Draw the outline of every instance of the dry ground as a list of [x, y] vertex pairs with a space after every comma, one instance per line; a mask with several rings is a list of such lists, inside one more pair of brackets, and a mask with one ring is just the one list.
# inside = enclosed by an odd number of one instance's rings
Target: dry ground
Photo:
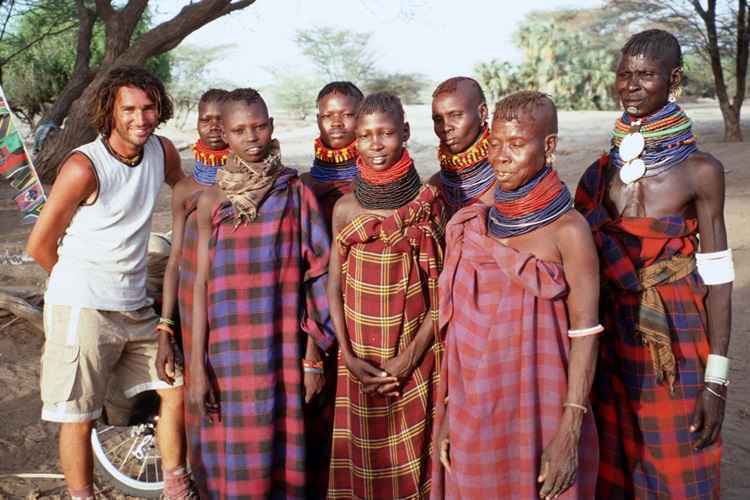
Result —
[[[686, 106], [695, 122], [701, 148], [714, 154], [726, 167], [727, 189], [726, 214], [730, 243], [734, 251], [737, 274], [733, 298], [733, 336], [730, 348], [732, 382], [723, 435], [725, 445], [722, 470], [724, 498], [734, 500], [750, 498], [750, 346], [748, 339], [750, 328], [750, 223], [750, 171], [747, 160], [750, 153], [750, 144], [720, 144], [722, 128], [720, 115], [714, 104], [706, 102]], [[12, 318], [0, 316], [0, 498], [59, 498], [64, 488], [61, 480], [25, 480], [6, 476], [15, 473], [58, 473], [55, 425], [41, 422], [38, 385], [39, 363], [43, 339], [22, 321], [7, 324]], [[560, 141], [557, 157], [557, 168], [572, 189], [587, 165], [605, 149], [616, 112], [561, 112], [560, 117]], [[21, 225], [7, 185], [0, 183], [0, 286], [25, 285], [43, 287], [45, 276], [33, 263], [21, 262], [23, 246], [31, 228]], [[314, 123], [295, 122], [279, 117], [276, 123], [276, 134], [281, 140], [285, 163], [292, 166], [309, 165], [311, 144], [316, 132]], [[424, 177], [436, 169], [435, 150], [436, 141], [432, 132], [429, 109], [423, 106], [406, 109], [412, 128], [411, 152]], [[169, 191], [164, 189], [154, 218], [154, 230], [169, 230]], [[193, 131], [167, 127], [161, 132], [181, 147], [187, 146], [193, 138]], [[106, 488], [103, 493], [110, 498], [123, 498], [116, 492]], [[190, 169], [190, 150], [184, 150], [185, 168]], [[750, 141], [750, 129], [745, 133]]]

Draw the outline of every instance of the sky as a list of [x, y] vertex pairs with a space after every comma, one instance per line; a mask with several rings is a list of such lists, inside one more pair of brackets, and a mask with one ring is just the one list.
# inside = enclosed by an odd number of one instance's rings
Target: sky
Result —
[[[512, 33], [519, 22], [531, 11], [566, 7], [575, 8], [595, 7], [601, 4], [600, 0], [257, 0], [254, 5], [209, 23], [186, 38], [183, 44], [208, 47], [231, 45], [209, 69], [218, 80], [239, 85], [264, 86], [272, 81], [268, 68], [288, 68], [297, 72], [312, 72], [313, 68], [294, 43], [295, 32], [299, 29], [328, 26], [339, 29], [373, 33], [372, 42], [378, 69], [387, 73], [397, 72], [420, 73], [435, 82], [456, 75], [471, 75], [475, 64], [493, 59], [520, 62], [520, 51], [512, 45]], [[188, 2], [184, 0], [160, 0], [155, 9], [154, 21], [158, 22], [171, 18]]]

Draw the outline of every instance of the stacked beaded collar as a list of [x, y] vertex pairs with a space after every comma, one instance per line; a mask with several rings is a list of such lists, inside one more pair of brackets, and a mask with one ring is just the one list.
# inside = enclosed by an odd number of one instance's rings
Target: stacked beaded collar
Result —
[[441, 191], [445, 199], [451, 206], [460, 207], [471, 204], [486, 192], [495, 183], [495, 174], [488, 160], [489, 138], [489, 128], [485, 125], [478, 138], [473, 145], [463, 152], [454, 155], [441, 145], [438, 151], [438, 158], [440, 162]]
[[634, 121], [626, 112], [616, 122], [612, 135], [611, 164], [618, 169], [621, 180], [627, 185], [643, 177], [651, 177], [667, 171], [684, 160], [697, 149], [696, 139], [692, 132], [692, 122], [680, 107], [673, 103], [669, 103], [659, 111], [649, 116]]
[[352, 180], [357, 175], [357, 164], [358, 152], [356, 146], [356, 140], [346, 147], [339, 149], [334, 149], [326, 147], [318, 137], [314, 143], [315, 158], [310, 173], [314, 180], [321, 182], [346, 181]]
[[572, 197], [567, 187], [560, 179], [556, 171], [549, 166], [544, 166], [527, 184], [512, 192], [503, 192], [498, 184], [495, 193], [495, 205], [490, 208], [488, 220], [488, 231], [494, 236], [500, 238], [507, 238], [524, 234], [549, 224], [555, 221], [572, 207]]
[[408, 152], [404, 147], [401, 159], [384, 172], [377, 172], [366, 164], [361, 158], [357, 159], [358, 173], [354, 179], [354, 195], [362, 207], [369, 209], [397, 209], [415, 198], [421, 186], [421, 181]]
[[195, 164], [193, 172], [193, 178], [197, 183], [207, 186], [213, 186], [216, 182], [216, 174], [218, 167], [225, 165], [230, 152], [228, 147], [221, 150], [214, 150], [210, 148], [199, 139], [193, 146], [193, 150], [195, 159]]

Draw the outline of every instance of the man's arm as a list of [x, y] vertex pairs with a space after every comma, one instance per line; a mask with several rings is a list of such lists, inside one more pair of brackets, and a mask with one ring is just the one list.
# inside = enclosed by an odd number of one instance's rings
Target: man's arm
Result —
[[[544, 448], [538, 481], [542, 484], [540, 498], [555, 498], [573, 484], [578, 466], [578, 449], [584, 412], [579, 406], [586, 407], [595, 371], [598, 352], [598, 334], [571, 339], [568, 372], [568, 387], [565, 402], [573, 404], [563, 408], [560, 426], [555, 436]], [[572, 210], [566, 214], [557, 233], [559, 250], [562, 258], [564, 272], [569, 288], [567, 307], [571, 330], [584, 329], [598, 325], [599, 279], [598, 257], [590, 229], [584, 218], [577, 212]]]
[[185, 177], [181, 165], [181, 160], [178, 151], [170, 140], [164, 137], [159, 137], [163, 147], [165, 155], [165, 181], [170, 187], [174, 188], [179, 181]]
[[[692, 183], [695, 191], [695, 207], [698, 220], [700, 240], [700, 252], [707, 253], [727, 250], [727, 238], [724, 217], [725, 183], [723, 165], [713, 157], [706, 155], [690, 169]], [[731, 306], [732, 282], [724, 284], [709, 285], [705, 305], [707, 316], [708, 336], [711, 354], [727, 356], [731, 326]], [[695, 448], [702, 448], [713, 443], [719, 435], [724, 416], [724, 400], [710, 392], [726, 397], [726, 386], [709, 382], [704, 385], [712, 391], [706, 390], [699, 393], [690, 431], [700, 432], [694, 444]]]
[[74, 153], [62, 165], [47, 200], [31, 233], [26, 248], [27, 253], [49, 274], [58, 259], [57, 249], [59, 241], [80, 205], [98, 190], [97, 179], [90, 161], [82, 154]]

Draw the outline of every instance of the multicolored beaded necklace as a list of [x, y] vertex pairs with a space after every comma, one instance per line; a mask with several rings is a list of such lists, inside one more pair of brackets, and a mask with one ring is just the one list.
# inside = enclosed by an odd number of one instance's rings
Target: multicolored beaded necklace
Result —
[[354, 178], [357, 173], [357, 164], [358, 152], [356, 146], [356, 140], [346, 147], [339, 149], [328, 148], [324, 145], [320, 138], [316, 138], [314, 144], [314, 148], [315, 158], [310, 173], [314, 180], [321, 182], [348, 181]]
[[500, 238], [507, 238], [524, 234], [549, 224], [555, 221], [572, 207], [572, 197], [567, 187], [560, 179], [556, 171], [549, 166], [544, 166], [528, 183], [514, 191], [508, 192], [502, 191], [498, 183], [495, 193], [495, 205], [490, 208], [488, 220], [488, 231], [494, 236]]
[[465, 152], [453, 154], [441, 145], [438, 150], [438, 158], [440, 163], [441, 191], [447, 202], [454, 207], [462, 207], [473, 203], [487, 191], [495, 182], [495, 174], [488, 160], [489, 140], [489, 128], [485, 124], [477, 140]]
[[377, 172], [364, 162], [360, 156], [357, 161], [358, 173], [354, 179], [354, 195], [362, 207], [369, 209], [397, 209], [415, 198], [421, 187], [421, 181], [408, 151], [404, 148], [401, 158], [389, 168], [382, 172]]
[[612, 136], [610, 156], [611, 163], [618, 171], [623, 182], [629, 184], [643, 177], [650, 177], [658, 175], [679, 164], [697, 149], [696, 139], [692, 132], [692, 122], [681, 108], [674, 103], [669, 103], [656, 113], [640, 119], [634, 119], [626, 112], [616, 121]]
[[221, 150], [214, 150], [209, 147], [199, 139], [193, 146], [193, 150], [195, 159], [195, 164], [192, 176], [197, 183], [207, 186], [213, 186], [216, 182], [216, 174], [218, 167], [225, 165], [229, 155], [230, 151], [228, 147]]

